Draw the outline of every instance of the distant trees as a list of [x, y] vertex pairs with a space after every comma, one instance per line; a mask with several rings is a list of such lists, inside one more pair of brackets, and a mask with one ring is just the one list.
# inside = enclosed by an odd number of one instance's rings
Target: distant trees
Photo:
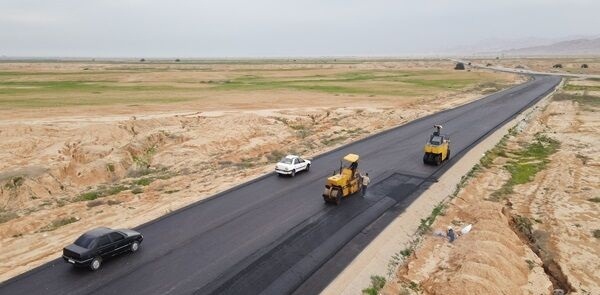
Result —
[[145, 62], [146, 61], [143, 57], [142, 59], [141, 57], [140, 62]]
[[176, 58], [178, 59], [175, 59], [175, 62], [180, 62], [180, 59]]
[[486, 66], [487, 67], [489, 67], [493, 65], [491, 63], [487, 63]]
[[455, 66], [455, 68], [453, 69], [458, 70], [465, 70], [465, 66], [464, 63], [460, 62], [458, 62]]
[[552, 66], [554, 67], [552, 68], [563, 68], [562, 64], [556, 64]]
[[588, 67], [588, 65], [587, 64], [583, 64], [582, 63], [581, 68], [587, 69]]

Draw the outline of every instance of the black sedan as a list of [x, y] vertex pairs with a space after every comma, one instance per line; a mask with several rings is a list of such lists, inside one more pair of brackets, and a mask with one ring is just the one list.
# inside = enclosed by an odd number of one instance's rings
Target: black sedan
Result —
[[76, 266], [84, 266], [89, 267], [93, 270], [99, 269], [101, 264], [104, 259], [126, 252], [135, 252], [138, 250], [143, 238], [141, 233], [128, 229], [121, 229], [115, 230], [105, 227], [101, 227], [89, 231], [80, 236], [74, 243], [68, 246], [63, 249], [63, 257], [65, 261]]

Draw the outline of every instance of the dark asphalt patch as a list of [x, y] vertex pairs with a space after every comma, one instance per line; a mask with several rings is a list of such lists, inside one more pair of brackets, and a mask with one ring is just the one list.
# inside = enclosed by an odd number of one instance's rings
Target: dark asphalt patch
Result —
[[[343, 200], [340, 206], [324, 205], [328, 212], [306, 223], [305, 226], [244, 268], [233, 277], [209, 285], [197, 291], [196, 294], [256, 294], [260, 293], [271, 294], [279, 294], [290, 293], [295, 289], [363, 229], [374, 221], [395, 204], [406, 199], [416, 191], [427, 179], [423, 177], [395, 173], [370, 187], [365, 197], [356, 194]], [[357, 226], [346, 226], [353, 222]]]
[[374, 198], [389, 197], [398, 202], [402, 201], [415, 191], [416, 191], [419, 186], [429, 179], [428, 178], [400, 173], [395, 173], [376, 184], [371, 188], [368, 189], [367, 198], [376, 197]]

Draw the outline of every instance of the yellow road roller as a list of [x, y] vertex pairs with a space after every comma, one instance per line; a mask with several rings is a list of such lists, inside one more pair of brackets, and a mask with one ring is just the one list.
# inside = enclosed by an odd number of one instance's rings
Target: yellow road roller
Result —
[[362, 188], [362, 181], [361, 176], [358, 170], [358, 164], [359, 156], [355, 154], [347, 154], [340, 162], [340, 167], [339, 172], [334, 171], [333, 175], [327, 178], [323, 197], [326, 203], [331, 203], [339, 205], [341, 201], [341, 199], [361, 190]]
[[424, 164], [439, 165], [450, 158], [450, 141], [448, 136], [441, 133], [442, 125], [434, 125], [434, 132], [430, 137], [424, 148], [424, 153], [423, 160]]

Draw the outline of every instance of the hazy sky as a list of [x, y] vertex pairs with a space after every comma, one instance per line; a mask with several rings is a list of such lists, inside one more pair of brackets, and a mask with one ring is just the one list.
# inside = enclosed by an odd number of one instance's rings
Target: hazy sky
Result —
[[226, 57], [307, 56], [397, 56], [411, 54], [425, 54], [459, 46], [464, 43], [479, 43], [491, 39], [552, 38], [580, 35], [600, 35], [600, 0], [594, 0], [367, 0], [304, 0], [300, 1], [272, 0], [237, 1], [233, 0], [206, 1], [78, 0], [0, 0], [0, 56], [127, 57]]

